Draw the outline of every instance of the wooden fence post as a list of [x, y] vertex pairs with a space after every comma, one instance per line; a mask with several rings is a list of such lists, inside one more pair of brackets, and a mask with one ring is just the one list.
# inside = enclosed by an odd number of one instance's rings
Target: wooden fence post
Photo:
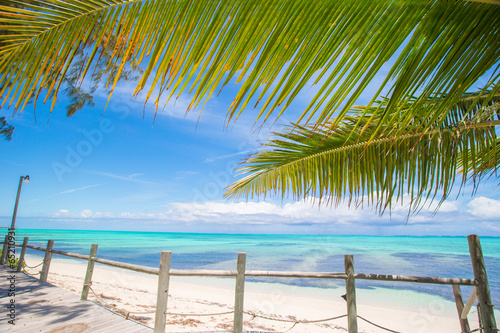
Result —
[[171, 259], [172, 251], [162, 251], [160, 261], [158, 283], [157, 299], [156, 308], [154, 329], [154, 333], [165, 333], [166, 317], [167, 308], [169, 285], [169, 274], [171, 263]]
[[51, 250], [53, 249], [54, 241], [55, 240], [49, 240], [47, 244], [47, 246], [43, 263], [42, 270], [40, 273], [40, 276], [39, 283], [45, 283], [47, 280], [48, 275], [49, 271], [52, 254]]
[[462, 332], [469, 332], [470, 328], [469, 323], [467, 318], [462, 318], [463, 308], [464, 310], [464, 305], [462, 297], [461, 290], [459, 285], [452, 285], [456, 306], [459, 318]]
[[17, 272], [21, 272], [23, 268], [24, 259], [27, 248], [29, 237], [24, 237], [23, 245], [22, 248], [18, 263], [17, 270]]
[[8, 235], [6, 235], [5, 238], [3, 246], [2, 255], [0, 261], [0, 265], [5, 265], [8, 252], [8, 244], [9, 240], [8, 239]]
[[233, 329], [234, 333], [242, 333], [243, 329], [243, 321], [244, 299], [244, 293], [245, 275], [246, 257], [246, 253], [238, 253], [237, 266], [237, 272], [235, 290], [235, 295], [234, 318], [234, 325]]
[[497, 329], [496, 324], [491, 297], [483, 255], [479, 238], [476, 234], [467, 236], [468, 242], [474, 276], [476, 281], [478, 282], [478, 286], [476, 286], [477, 299], [478, 301], [481, 320], [480, 324], [484, 333], [497, 333]]
[[92, 283], [92, 277], [94, 268], [94, 264], [95, 262], [91, 259], [96, 257], [97, 250], [98, 246], [98, 244], [92, 244], [89, 257], [87, 269], [83, 287], [81, 295], [81, 301], [83, 301], [87, 300], [89, 289]]
[[345, 271], [347, 275], [346, 284], [346, 299], [347, 303], [348, 323], [348, 333], [358, 333], [357, 316], [356, 295], [355, 284], [353, 255], [344, 255], [345, 263]]

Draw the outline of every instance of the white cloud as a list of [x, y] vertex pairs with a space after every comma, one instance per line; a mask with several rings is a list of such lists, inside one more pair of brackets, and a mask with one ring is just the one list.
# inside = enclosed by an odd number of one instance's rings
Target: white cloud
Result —
[[123, 212], [118, 215], [118, 218], [131, 219], [146, 219], [144, 220], [153, 219], [161, 219], [164, 217], [162, 213], [157, 214], [149, 213], [139, 213]]
[[165, 212], [155, 213], [142, 213], [124, 212], [116, 214], [109, 212], [94, 212], [89, 209], [85, 209], [78, 213], [72, 213], [65, 209], [61, 209], [56, 213], [49, 216], [55, 218], [78, 219], [83, 219], [87, 220], [103, 218], [112, 219], [123, 219], [146, 220], [163, 220], [168, 217]]
[[422, 225], [441, 224], [456, 221], [456, 215], [460, 207], [458, 201], [445, 201], [434, 217], [435, 209], [438, 205], [437, 201], [431, 202], [416, 215], [412, 215], [408, 220], [408, 206], [402, 206], [395, 203], [391, 211], [387, 210], [382, 217], [372, 206], [357, 207], [354, 203], [350, 206], [346, 201], [342, 202], [337, 206], [330, 204], [329, 197], [324, 198], [320, 206], [318, 198], [308, 197], [306, 199], [281, 205], [268, 202], [250, 202], [230, 203], [209, 201], [188, 203], [180, 202], [170, 204], [171, 210], [168, 214], [173, 219], [192, 222], [244, 224], [325, 224], [346, 226], [351, 225], [371, 226]]
[[69, 210], [65, 209], [60, 209], [59, 211], [51, 215], [50, 217], [57, 218], [64, 218], [69, 217], [71, 218], [76, 217], [75, 215], [70, 213]]
[[[141, 223], [151, 223], [159, 225], [179, 224], [186, 225], [224, 225], [232, 228], [267, 227], [293, 226], [298, 227], [326, 228], [330, 230], [346, 230], [350, 233], [363, 233], [367, 230], [395, 230], [400, 227], [403, 234], [411, 227], [426, 231], [431, 230], [444, 230], [449, 231], [450, 224], [469, 228], [471, 233], [478, 228], [498, 232], [500, 227], [497, 223], [481, 224], [477, 223], [477, 218], [467, 211], [485, 201], [490, 209], [498, 204], [497, 200], [485, 198], [477, 198], [468, 205], [461, 204], [456, 201], [445, 201], [434, 217], [436, 202], [431, 202], [429, 209], [423, 209], [416, 215], [412, 216], [407, 220], [408, 208], [395, 205], [392, 211], [387, 211], [382, 217], [370, 206], [359, 207], [349, 206], [347, 202], [342, 202], [337, 206], [331, 206], [327, 198], [319, 205], [318, 198], [310, 197], [300, 201], [281, 204], [266, 201], [258, 202], [218, 202], [214, 201], [196, 202], [179, 202], [166, 204], [166, 210], [153, 212], [93, 212], [89, 208], [75, 214], [63, 209], [51, 216], [63, 219], [78, 219], [90, 221], [101, 219], [120, 221], [132, 220]], [[460, 220], [456, 221], [459, 214]]]
[[115, 216], [109, 212], [93, 212], [89, 209], [85, 209], [83, 210], [79, 213], [71, 213], [69, 210], [65, 209], [60, 209], [58, 212], [50, 215], [51, 218], [72, 219], [78, 220], [85, 219], [111, 218], [114, 218]]
[[319, 207], [317, 199], [310, 197], [300, 201], [282, 205], [266, 202], [249, 202], [229, 203], [208, 201], [200, 203], [173, 203], [169, 205], [173, 208], [170, 213], [173, 218], [186, 221], [197, 221], [227, 223], [254, 223], [277, 224], [318, 223], [326, 223], [333, 222], [345, 224], [361, 219], [361, 215], [370, 215], [372, 219], [378, 215], [368, 209], [359, 209], [349, 208], [347, 204], [342, 204], [337, 207], [324, 203]]
[[467, 212], [476, 217], [487, 219], [500, 219], [500, 200], [497, 200], [485, 197], [477, 197], [467, 204]]
[[495, 232], [500, 232], [500, 225], [489, 222], [484, 222], [481, 224], [484, 229], [491, 230]]
[[[437, 210], [441, 213], [449, 213], [454, 212], [459, 210], [460, 203], [457, 201], [451, 201], [447, 200], [440, 204], [440, 200], [430, 200], [426, 202], [421, 202], [422, 208], [421, 212], [426, 212], [431, 213]], [[407, 214], [410, 207], [411, 197], [408, 193], [403, 195], [401, 202], [398, 202], [394, 197], [392, 203], [392, 211], [397, 213], [401, 212]], [[376, 197], [376, 194], [372, 195]]]
[[361, 219], [362, 215], [378, 216], [369, 210], [356, 210], [347, 207], [347, 204], [334, 207], [324, 204], [320, 209], [312, 196], [302, 201], [282, 205], [266, 202], [248, 202], [230, 203], [210, 201], [201, 203], [185, 202], [172, 203], [168, 204], [169, 210], [160, 212], [148, 213], [123, 212], [115, 214], [108, 212], [94, 212], [87, 208], [76, 215], [63, 208], [51, 216], [56, 217], [92, 219], [101, 218], [147, 220], [193, 222], [213, 222], [227, 224], [247, 223], [252, 224], [286, 224], [309, 223], [326, 223], [331, 222], [346, 223]]
[[439, 207], [439, 211], [443, 213], [448, 212], [454, 212], [459, 210], [459, 202], [457, 201], [446, 201], [442, 203], [443, 204]]
[[93, 215], [91, 210], [87, 210], [89, 209], [85, 210], [84, 210], [80, 213], [81, 217], [88, 218], [92, 216]]

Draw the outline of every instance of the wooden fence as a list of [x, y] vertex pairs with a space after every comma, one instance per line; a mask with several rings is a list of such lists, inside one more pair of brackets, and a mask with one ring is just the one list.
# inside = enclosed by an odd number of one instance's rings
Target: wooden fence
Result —
[[[165, 329], [170, 276], [236, 277], [234, 313], [234, 333], [243, 333], [244, 295], [245, 277], [311, 278], [318, 279], [342, 279], [346, 281], [346, 292], [348, 327], [348, 333], [358, 333], [357, 318], [355, 280], [371, 280], [422, 283], [451, 285], [455, 299], [462, 332], [470, 332], [467, 316], [477, 297], [480, 315], [480, 327], [483, 333], [497, 333], [497, 329], [480, 241], [478, 235], [471, 235], [467, 236], [474, 277], [473, 279], [427, 277], [396, 275], [366, 274], [355, 273], [353, 255], [344, 255], [345, 267], [345, 272], [338, 273], [318, 272], [255, 271], [246, 271], [246, 253], [238, 253], [236, 271], [218, 270], [191, 270], [171, 269], [171, 258], [172, 252], [168, 251], [161, 252], [159, 268], [154, 268], [109, 260], [96, 257], [98, 244], [92, 244], [89, 256], [53, 249], [54, 240], [48, 240], [46, 248], [28, 245], [28, 237], [24, 238], [23, 244], [14, 243], [8, 234], [5, 238], [0, 265], [5, 265], [10, 247], [22, 247], [17, 269], [20, 273], [22, 269], [25, 254], [27, 248], [45, 252], [42, 269], [40, 273], [39, 283], [43, 283], [47, 281], [52, 255], [56, 254], [89, 261], [81, 295], [81, 301], [87, 300], [89, 289], [92, 283], [92, 275], [95, 262], [106, 265], [159, 276], [154, 329], [154, 333], [164, 333]], [[464, 305], [459, 285], [471, 286], [475, 287], [468, 302]]]

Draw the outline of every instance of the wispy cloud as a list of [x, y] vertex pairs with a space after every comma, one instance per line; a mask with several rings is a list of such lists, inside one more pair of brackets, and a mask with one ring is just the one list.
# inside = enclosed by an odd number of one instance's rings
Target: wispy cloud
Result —
[[16, 166], [21, 167], [25, 167], [28, 165], [24, 164], [21, 164], [10, 160], [4, 159], [2, 159], [2, 161]]
[[76, 192], [76, 191], [80, 191], [95, 187], [102, 186], [102, 184], [94, 184], [96, 185], [91, 185], [78, 188], [68, 190], [60, 192], [59, 194], [64, 194]]
[[130, 175], [126, 176], [123, 176], [110, 173], [106, 172], [94, 171], [86, 171], [91, 174], [103, 176], [111, 178], [118, 179], [131, 182], [147, 184], [153, 184], [153, 182], [146, 181], [138, 179], [135, 178], [141, 176], [144, 174], [138, 173], [134, 173]]
[[129, 174], [128, 178], [132, 178], [144, 175], [141, 173], [135, 173], [130, 175]]
[[228, 158], [236, 156], [243, 155], [250, 153], [252, 151], [247, 150], [245, 151], [239, 152], [231, 154], [217, 156], [208, 158], [204, 160], [205, 163], [209, 163], [214, 162], [214, 161]]

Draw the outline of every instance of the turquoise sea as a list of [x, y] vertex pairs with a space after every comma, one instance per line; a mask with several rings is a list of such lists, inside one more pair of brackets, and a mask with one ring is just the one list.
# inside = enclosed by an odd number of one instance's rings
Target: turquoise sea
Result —
[[[235, 270], [237, 252], [247, 252], [247, 270], [264, 270], [342, 272], [344, 268], [343, 254], [354, 254], [355, 272], [361, 273], [390, 274], [441, 277], [473, 278], [466, 237], [365, 236], [285, 235], [208, 234], [188, 233], [55, 230], [39, 230], [17, 229], [16, 234], [16, 242], [21, 242], [24, 236], [30, 237], [30, 244], [44, 247], [48, 239], [55, 239], [54, 249], [84, 254], [88, 254], [92, 243], [99, 244], [98, 257], [136, 264], [154, 267], [158, 266], [161, 251], [172, 251], [172, 268], [187, 269], [212, 269]], [[500, 237], [480, 237], [489, 280], [493, 304], [500, 304]], [[378, 287], [393, 289], [408, 290], [440, 296], [448, 300], [454, 300], [450, 286], [395, 282], [362, 281], [358, 280], [356, 284], [357, 288], [371, 289]], [[266, 282], [323, 288], [335, 287], [344, 284], [341, 280], [254, 278], [248, 280], [256, 282]], [[470, 294], [470, 288], [463, 287], [464, 298]], [[29, 250], [32, 255], [42, 256], [41, 251]], [[2, 239], [6, 230], [2, 230]]]

